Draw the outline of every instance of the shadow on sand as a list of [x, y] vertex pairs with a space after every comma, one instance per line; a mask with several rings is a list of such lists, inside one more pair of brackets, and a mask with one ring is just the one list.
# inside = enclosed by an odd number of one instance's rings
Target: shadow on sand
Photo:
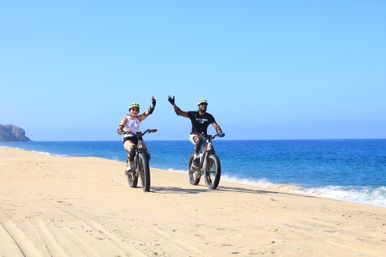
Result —
[[199, 185], [195, 188], [171, 187], [152, 187], [151, 191], [155, 193], [174, 194], [188, 194], [209, 193], [218, 193], [231, 192], [238, 193], [259, 194], [282, 194], [279, 192], [272, 191], [253, 189], [249, 189], [247, 188], [237, 187], [219, 186], [216, 190], [212, 190], [202, 185]]
[[246, 188], [242, 187], [219, 186], [216, 190], [212, 190], [203, 185], [199, 185], [194, 188], [174, 187], [175, 186], [166, 187], [168, 186], [162, 187], [158, 187], [156, 186], [151, 188], [151, 193], [168, 194], [188, 194], [211, 193], [227, 193], [229, 192], [247, 194], [264, 194], [281, 195], [279, 194], [286, 195], [295, 195], [310, 198], [314, 198], [314, 196], [310, 196], [293, 193], [285, 192], [279, 192], [266, 190]]

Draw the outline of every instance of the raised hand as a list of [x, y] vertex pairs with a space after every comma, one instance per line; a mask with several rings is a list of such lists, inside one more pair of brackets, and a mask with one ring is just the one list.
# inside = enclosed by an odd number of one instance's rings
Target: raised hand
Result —
[[175, 105], [175, 96], [171, 97], [169, 94], [168, 98], [168, 102], [169, 100], [170, 104]]

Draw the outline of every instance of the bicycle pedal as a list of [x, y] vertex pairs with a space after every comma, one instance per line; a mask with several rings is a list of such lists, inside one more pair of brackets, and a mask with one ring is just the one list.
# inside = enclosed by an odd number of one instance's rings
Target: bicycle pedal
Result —
[[199, 170], [199, 167], [192, 165], [190, 166], [190, 170], [195, 172]]

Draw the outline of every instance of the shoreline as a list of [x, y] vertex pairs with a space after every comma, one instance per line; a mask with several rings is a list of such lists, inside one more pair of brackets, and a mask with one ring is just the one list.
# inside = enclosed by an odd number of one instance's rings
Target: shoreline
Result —
[[[381, 203], [378, 199], [370, 201], [362, 200], [368, 198], [368, 191], [373, 189], [380, 190], [386, 190], [384, 187], [370, 187], [370, 186], [361, 188], [357, 187], [350, 187], [327, 185], [329, 186], [319, 186], [309, 187], [300, 185], [275, 183], [263, 178], [255, 180], [256, 179], [243, 178], [235, 176], [223, 175], [221, 177], [221, 181], [234, 183], [249, 186], [253, 186], [269, 190], [277, 190], [307, 196], [313, 196], [321, 198], [334, 200], [377, 207], [386, 208], [386, 204], [383, 200]], [[6, 148], [27, 151], [48, 156], [60, 157], [98, 158], [105, 160], [115, 160], [101, 157], [87, 156], [74, 156], [63, 154], [55, 154], [53, 153], [35, 150], [27, 150], [22, 148], [6, 146], [0, 146], [0, 148]], [[162, 170], [168, 172], [175, 172], [181, 174], [186, 174], [186, 171], [172, 168], [165, 169], [151, 166], [152, 169]], [[379, 192], [373, 191], [372, 194], [376, 194]]]
[[[294, 184], [284, 184], [272, 182], [264, 178], [258, 179], [243, 178], [235, 176], [231, 176], [222, 174], [220, 185], [222, 181], [257, 187], [269, 190], [277, 190], [306, 196], [310, 196], [358, 204], [386, 208], [386, 203], [382, 200], [381, 202], [377, 199], [371, 201], [367, 200], [362, 200], [369, 197], [368, 194], [369, 190], [373, 190], [372, 195], [379, 193], [375, 190], [386, 190], [385, 186], [375, 187], [368, 186], [363, 188], [350, 186], [335, 186], [331, 185], [310, 187]], [[29, 150], [21, 148], [9, 146], [0, 145], [0, 149], [5, 148], [27, 151], [48, 156], [60, 157], [98, 158], [105, 160], [115, 160], [101, 157], [87, 156], [74, 156], [63, 154], [56, 154], [48, 152], [35, 150]], [[174, 172], [182, 174], [186, 174], [186, 171], [172, 168], [168, 168], [168, 169], [150, 166], [153, 169], [161, 170], [169, 172]]]
[[151, 169], [151, 192], [145, 193], [139, 188], [129, 188], [121, 162], [91, 157], [61, 157], [49, 156], [21, 150], [0, 148], [0, 255], [7, 256], [196, 256], [342, 256], [383, 256], [386, 248], [386, 210], [383, 208], [265, 189], [254, 186], [222, 181], [218, 190], [208, 190], [201, 181], [200, 186], [191, 186], [184, 174]]

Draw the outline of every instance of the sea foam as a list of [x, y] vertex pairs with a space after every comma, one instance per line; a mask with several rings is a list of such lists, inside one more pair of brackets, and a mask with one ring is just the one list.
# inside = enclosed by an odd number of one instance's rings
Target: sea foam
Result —
[[[348, 187], [336, 186], [314, 187], [309, 188], [296, 185], [273, 183], [266, 178], [254, 179], [241, 178], [236, 176], [222, 175], [221, 177], [221, 181], [231, 182], [260, 187], [262, 188], [281, 191], [290, 192], [298, 194], [314, 196], [350, 202], [377, 206], [382, 207], [386, 207], [386, 186], [376, 187]], [[176, 170], [171, 168], [167, 170], [180, 173], [185, 173], [188, 171], [182, 170]]]

